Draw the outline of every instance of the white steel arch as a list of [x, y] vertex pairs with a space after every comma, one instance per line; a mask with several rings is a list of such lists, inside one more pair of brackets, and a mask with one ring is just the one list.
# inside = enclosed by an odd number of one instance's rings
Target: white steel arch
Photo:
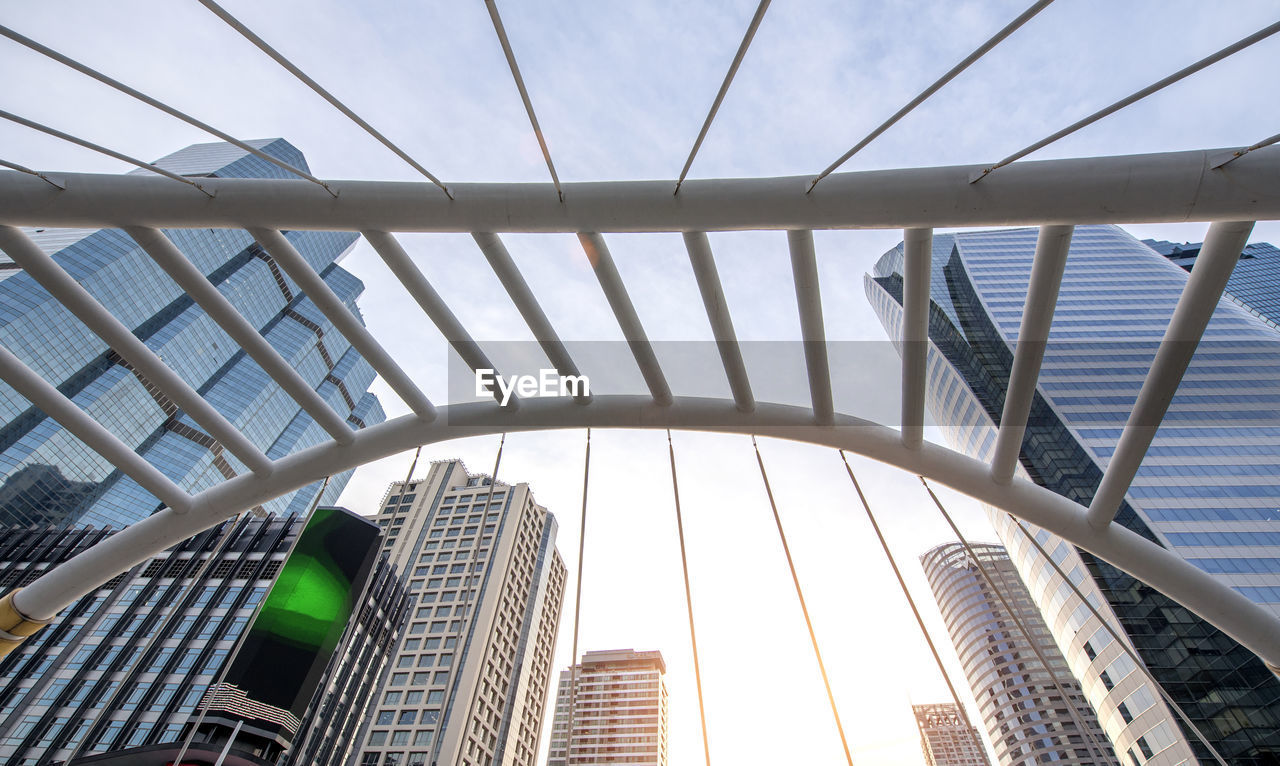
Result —
[[[193, 496], [177, 488], [11, 354], [0, 350], [0, 377], [170, 506], [42, 576], [5, 602], [34, 624], [52, 619], [63, 607], [130, 566], [246, 508], [330, 475], [416, 446], [464, 436], [555, 427], [682, 428], [772, 436], [841, 448], [920, 474], [1046, 529], [1173, 597], [1276, 667], [1280, 667], [1280, 620], [1211, 576], [1110, 520], [1146, 447], [1185, 370], [1184, 344], [1163, 344], [1093, 508], [1087, 509], [1031, 482], [1010, 476], [1010, 445], [1018, 445], [1040, 365], [1029, 344], [1018, 344], [996, 466], [919, 439], [925, 389], [918, 382], [927, 304], [909, 296], [903, 320], [904, 430], [833, 412], [825, 343], [811, 233], [812, 229], [903, 228], [908, 252], [904, 296], [927, 295], [927, 244], [933, 226], [1044, 225], [1024, 321], [1029, 337], [1047, 333], [1061, 270], [1063, 233], [1075, 224], [1180, 221], [1214, 221], [1165, 339], [1198, 342], [1255, 219], [1280, 219], [1280, 150], [1267, 147], [1215, 168], [1224, 150], [1018, 163], [973, 185], [975, 165], [835, 174], [809, 192], [809, 177], [686, 181], [675, 197], [669, 181], [564, 184], [564, 199], [548, 184], [451, 184], [452, 201], [429, 183], [326, 181], [327, 190], [303, 180], [201, 179], [213, 198], [153, 177], [50, 173], [53, 182], [15, 172], [0, 173], [0, 247], [101, 336], [120, 341], [118, 323], [15, 226], [124, 228], [178, 281], [195, 279], [159, 228], [212, 227], [248, 229], [357, 348], [414, 412], [277, 460], [260, 459], [243, 443], [251, 471]], [[393, 237], [394, 231], [471, 232], [549, 357], [563, 371], [574, 364], [501, 244], [500, 232], [577, 232], [650, 389], [648, 394], [519, 401], [513, 408], [484, 403], [433, 405], [279, 234], [287, 228], [364, 231], [401, 281], [472, 368], [485, 356]], [[705, 233], [711, 230], [787, 230], [813, 405], [797, 407], [757, 402], [750, 392]], [[672, 397], [604, 242], [610, 232], [682, 232], [735, 398]], [[135, 365], [176, 402], [193, 394], [144, 347], [132, 349]], [[245, 328], [220, 305], [209, 312], [233, 337]], [[280, 365], [262, 365], [287, 391], [298, 384]], [[213, 301], [197, 280], [186, 287], [198, 301]], [[330, 419], [317, 402], [305, 402], [322, 423]], [[229, 426], [208, 412], [210, 431]]]

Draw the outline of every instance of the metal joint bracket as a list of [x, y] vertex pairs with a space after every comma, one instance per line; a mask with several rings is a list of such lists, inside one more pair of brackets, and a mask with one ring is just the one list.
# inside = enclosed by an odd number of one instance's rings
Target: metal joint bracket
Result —
[[21, 589], [15, 589], [5, 594], [0, 601], [0, 657], [6, 656], [19, 646], [28, 638], [53, 621], [51, 620], [36, 620], [27, 616], [20, 611], [14, 602], [14, 595]]

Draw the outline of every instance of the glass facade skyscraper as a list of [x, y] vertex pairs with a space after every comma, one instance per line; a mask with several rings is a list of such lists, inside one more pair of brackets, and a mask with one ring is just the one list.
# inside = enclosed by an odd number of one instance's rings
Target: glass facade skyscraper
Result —
[[[1244, 248], [1226, 287], [1226, 294], [1246, 309], [1276, 328], [1280, 329], [1280, 249], [1269, 243], [1251, 243]], [[1180, 245], [1168, 241], [1142, 240], [1145, 244], [1188, 271], [1192, 269], [1201, 249], [1202, 243], [1184, 243]]]
[[[268, 456], [274, 459], [318, 443], [328, 435], [198, 306], [121, 230], [31, 230], [25, 233]], [[247, 469], [9, 259], [0, 253], [0, 343], [183, 488], [196, 493]], [[354, 429], [386, 420], [379, 401], [367, 390], [376, 373], [252, 238], [241, 230], [186, 229], [166, 231], [175, 244]], [[159, 508], [159, 501], [4, 384], [0, 382], [0, 525], [73, 524], [122, 527], [147, 516]], [[193, 145], [158, 161], [157, 166], [188, 176], [283, 178], [285, 171], [230, 144]], [[288, 239], [354, 313], [364, 284], [337, 264], [359, 236], [348, 232], [287, 232]], [[304, 513], [322, 491], [319, 482], [269, 502], [265, 511]], [[283, 139], [265, 139], [249, 144], [296, 167], [307, 167], [303, 154]], [[332, 477], [318, 501], [332, 504], [346, 484], [351, 472]]]
[[[973, 557], [961, 543], [947, 543], [928, 551], [920, 559], [973, 693], [1000, 766], [1050, 762], [1073, 766], [1109, 766], [1116, 761], [1095, 713], [1069, 669], [1046, 624], [1005, 550], [997, 545], [973, 543]], [[987, 578], [1000, 590], [993, 589]]]
[[[1223, 298], [1116, 519], [1126, 527], [1171, 549], [1268, 609], [1280, 611], [1280, 353], [1280, 333], [1230, 299]], [[1188, 275], [1185, 271], [1115, 226], [1082, 226], [1075, 229], [1039, 383], [1022, 449], [1021, 470], [1025, 476], [1087, 506], [1114, 449]], [[1274, 764], [1280, 756], [1280, 682], [1258, 658], [1172, 600], [1084, 552], [1038, 530], [1037, 537], [1070, 580], [1121, 626], [1150, 670], [1231, 763]], [[927, 393], [930, 410], [954, 447], [981, 459], [991, 457], [1036, 245], [1036, 229], [935, 234], [932, 254]], [[1189, 739], [1202, 759], [1208, 755], [1158, 701], [1140, 713], [1126, 704], [1146, 683], [1068, 584], [1049, 567], [1008, 516], [991, 511], [993, 523], [1117, 749], [1131, 763], [1170, 763], [1176, 739]], [[900, 337], [903, 252], [901, 245], [885, 254], [865, 281], [868, 297], [892, 337]]]
[[[0, 661], [0, 762], [12, 766], [51, 766], [77, 753], [84, 758], [136, 747], [174, 753], [199, 714], [199, 705], [208, 705], [229, 657], [285, 565], [306, 520], [297, 516], [260, 518], [243, 513], [127, 571], [70, 605], [60, 620]], [[359, 609], [348, 625], [342, 651], [329, 661], [311, 701], [292, 735], [290, 750], [270, 761], [283, 766], [345, 766], [356, 743], [356, 735], [392, 653], [410, 605], [404, 585], [388, 562], [380, 561], [357, 602]], [[18, 587], [113, 534], [106, 530], [78, 526], [61, 530], [4, 528], [0, 540], [0, 588]], [[242, 735], [232, 753], [253, 753], [251, 738]], [[300, 566], [313, 565], [302, 550]], [[194, 755], [183, 762], [210, 762]], [[196, 737], [195, 744], [220, 750]], [[204, 721], [213, 722], [220, 705]]]

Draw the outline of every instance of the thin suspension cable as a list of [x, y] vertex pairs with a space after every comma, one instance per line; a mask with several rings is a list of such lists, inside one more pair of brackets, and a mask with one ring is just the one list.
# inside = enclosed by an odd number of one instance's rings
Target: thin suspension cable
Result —
[[[140, 160], [36, 122], [24, 118], [6, 111], [0, 110], [0, 117], [46, 134], [136, 166], [195, 188], [210, 198], [214, 196], [200, 184], [189, 179]], [[42, 175], [33, 171], [28, 171], [38, 175]]]
[[806, 193], [810, 192], [822, 180], [837, 169], [855, 154], [863, 149], [888, 129], [922, 103], [1053, 2], [1053, 0], [1039, 0], [975, 50], [964, 59], [865, 137], [813, 179]]
[[513, 76], [544, 158], [560, 201], [564, 203], [564, 195], [542, 131], [540, 127], [503, 24], [494, 0], [485, 0], [491, 19]]
[[1236, 151], [1232, 153], [1225, 159], [1213, 165], [1214, 168], [1219, 168], [1255, 150], [1280, 142], [1280, 133], [1276, 134], [1250, 146]]
[[1067, 575], [1026, 527], [1022, 521], [1011, 514], [1007, 514], [1010, 520], [1015, 523], [1023, 534], [1044, 559], [1082, 601], [1122, 649], [1143, 673], [1174, 711], [1191, 730], [1221, 766], [1228, 766], [1228, 764], [1183, 709], [1164, 688], [1150, 671], [1146, 664], [1112, 626], [1110, 623]]
[[853, 760], [834, 697], [804, 597], [768, 477], [756, 439], [753, 434], [751, 439], [765, 488], [779, 534], [785, 555], [811, 641], [846, 759], [848, 766], [853, 766]]
[[450, 191], [440, 180], [325, 89], [241, 22], [212, 0], [197, 0], [204, 6], [319, 95], [442, 190], [451, 200], [455, 198]]
[[1088, 740], [1090, 745], [1101, 761], [1107, 762], [1106, 751], [1099, 743], [1090, 727], [1086, 726], [1077, 707], [1058, 676], [1022, 619], [1009, 603], [1003, 592], [996, 584], [966, 538], [955, 523], [923, 476], [917, 476], [941, 514], [963, 547], [984, 581], [995, 594], [1006, 612], [1030, 647], [1061, 697], [1073, 721]]
[[851, 468], [844, 450], [838, 450], [850, 479], [897, 580], [938, 668], [959, 711], [967, 731], [971, 733], [976, 746], [980, 752], [986, 752], [986, 748], [976, 728], [971, 722], [948, 671], [944, 664], [905, 581], [860, 485]]
[[705, 761], [707, 766], [711, 764], [699, 659], [694, 622], [690, 580], [687, 563], [686, 543], [683, 529], [682, 512], [679, 492], [673, 443], [670, 429], [667, 430], [672, 483], [685, 592], [697, 692]]
[[971, 177], [971, 183], [980, 180], [995, 170], [1011, 163], [1116, 112], [1123, 108], [1165, 88], [1280, 31], [1280, 20], [1265, 28], [1234, 43], [1172, 74], [1153, 84], [1134, 93], [1011, 155]]
[[304, 171], [286, 163], [162, 102], [26, 37], [0, 24], [0, 34], [24, 46], [115, 89], [238, 147], [287, 171], [322, 187], [335, 199], [338, 195], [325, 182]]
[[[458, 621], [458, 628], [452, 637], [456, 647], [462, 645], [464, 637], [470, 629], [473, 618], [472, 597], [478, 589], [472, 586], [479, 577], [476, 573], [479, 551], [482, 546], [484, 529], [496, 490], [498, 473], [503, 455], [506, 433], [502, 432], [498, 448], [482, 517], [476, 527], [476, 532], [467, 560], [462, 598], [463, 618]], [[460, 660], [462, 650], [455, 648], [454, 652], [455, 656], [449, 667], [445, 688], [451, 696], [454, 691], [455, 676], [462, 664]], [[442, 746], [441, 737], [432, 745], [432, 757], [433, 763]], [[452, 711], [454, 700], [450, 699], [445, 708]], [[447, 719], [439, 723], [442, 729], [448, 724]], [[503, 502], [510, 502], [509, 494]], [[415, 454], [415, 465], [418, 458]]]
[[565, 764], [570, 763], [573, 743], [573, 734], [574, 712], [576, 705], [578, 670], [579, 666], [578, 649], [582, 587], [584, 564], [586, 522], [587, 518], [590, 452], [591, 446], [591, 429], [588, 427], [586, 434], [581, 514], [577, 573], [575, 591], [575, 603], [570, 674], [569, 704], [566, 735]]
[[[222, 530], [204, 544], [209, 550], [209, 556], [176, 595], [163, 614], [154, 624], [163, 624], [163, 628], [153, 631], [140, 652], [120, 673], [121, 682], [98, 709], [99, 714], [78, 742], [72, 743], [71, 752], [62, 762], [73, 764], [89, 741], [89, 736], [101, 721], [102, 717], [118, 709], [116, 704], [127, 686], [122, 681], [134, 674], [156, 645], [161, 641], [171, 637], [174, 618], [178, 616], [178, 608], [197, 583], [203, 582], [208, 571], [222, 556], [224, 544], [243, 514], [241, 513], [227, 520]], [[193, 557], [202, 555], [201, 550], [194, 550]]]
[[678, 178], [673, 194], [677, 194], [703, 142], [755, 34], [772, 0], [761, 0], [724, 79]]
[[[251, 628], [268, 599], [269, 594], [260, 599], [224, 661], [215, 681], [206, 688], [199, 706], [200, 711], [197, 719], [188, 732], [173, 763], [181, 763], [199, 728], [204, 721], [212, 701], [208, 691], [224, 682], [227, 674], [249, 634]], [[283, 561], [288, 562], [331, 480], [331, 476], [326, 476], [319, 490], [297, 528], [297, 532], [287, 548]]]
[[65, 190], [65, 187], [53, 181], [43, 173], [29, 168], [25, 166], [0, 159], [0, 165], [11, 169], [38, 177], [59, 190]]

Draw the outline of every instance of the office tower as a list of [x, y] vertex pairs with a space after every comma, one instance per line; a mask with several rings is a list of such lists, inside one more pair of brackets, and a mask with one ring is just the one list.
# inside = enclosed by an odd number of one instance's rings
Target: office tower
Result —
[[990, 766], [990, 762], [982, 745], [976, 727], [967, 725], [957, 706], [953, 702], [912, 706], [921, 737], [921, 745], [927, 766]]
[[[1225, 294], [1251, 313], [1265, 321], [1273, 327], [1280, 328], [1280, 249], [1268, 243], [1251, 243], [1244, 248], [1226, 287]], [[1191, 270], [1200, 252], [1203, 243], [1176, 243], [1147, 239], [1142, 242], [1187, 271]]]
[[[223, 669], [230, 652], [279, 575], [302, 524], [300, 518], [245, 515], [207, 531], [134, 568], [74, 603], [59, 619], [0, 662], [0, 763], [38, 766], [62, 761], [76, 751], [86, 759], [125, 749], [135, 755], [131, 763], [144, 763], [138, 753], [176, 754], [176, 747], [198, 715], [197, 708]], [[381, 561], [374, 569], [338, 654], [329, 664], [305, 713], [287, 724], [284, 738], [291, 749], [281, 764], [344, 766], [355, 744], [356, 728], [371, 702], [408, 608], [405, 590], [389, 565]], [[6, 528], [0, 538], [0, 588], [18, 587], [112, 534], [107, 529], [50, 527], [43, 529]], [[214, 704], [211, 719], [228, 713], [226, 704]], [[249, 751], [254, 738], [246, 736], [241, 745]], [[242, 732], [254, 729], [253, 720], [246, 720]], [[305, 754], [293, 757], [294, 748], [305, 748]]]
[[[329, 436], [122, 230], [25, 230], [29, 237], [271, 459], [320, 443]], [[241, 464], [5, 255], [0, 253], [0, 343], [183, 488], [195, 493], [246, 470]], [[353, 429], [385, 420], [379, 401], [367, 391], [376, 373], [252, 238], [243, 230], [182, 229], [166, 232], [174, 243]], [[124, 527], [153, 513], [160, 502], [11, 389], [0, 382], [0, 525], [56, 524]], [[188, 176], [285, 178], [286, 171], [227, 143], [190, 146], [156, 162], [162, 168]], [[363, 283], [336, 264], [358, 239], [354, 232], [287, 232], [286, 236], [355, 314]], [[266, 511], [282, 514], [306, 512], [322, 488], [318, 482], [264, 504]], [[248, 143], [297, 167], [307, 167], [301, 152], [280, 138]], [[334, 503], [349, 478], [349, 472], [332, 477], [318, 502]]]
[[[1165, 595], [1042, 530], [1029, 529], [1072, 584], [1055, 572], [1007, 514], [989, 511], [993, 525], [1120, 754], [1132, 762], [1160, 764], [1211, 758], [1072, 588], [1078, 588], [1124, 636], [1153, 675], [1230, 763], [1273, 764], [1280, 753], [1280, 682], [1257, 657]], [[1266, 607], [1280, 610], [1280, 430], [1275, 421], [1280, 335], [1227, 298], [1220, 305], [1116, 518], [1118, 523], [1171, 549]], [[1081, 226], [1075, 228], [1050, 337], [1022, 448], [1019, 474], [1087, 506], [1097, 488], [1187, 278], [1186, 272], [1114, 226]], [[1037, 238], [1035, 229], [935, 234], [932, 251], [927, 380], [927, 404], [952, 446], [982, 460], [991, 458]], [[868, 297], [891, 337], [901, 337], [902, 245], [885, 254], [864, 281]]]
[[[936, 547], [920, 557], [1001, 766], [1021, 766], [1045, 762], [1097, 766], [1115, 763], [1115, 755], [1077, 680], [1073, 677], [1044, 620], [1004, 549], [995, 545], [973, 544], [976, 563], [960, 542]], [[983, 576], [983, 570], [1000, 591], [998, 596]]]
[[372, 717], [365, 724], [358, 766], [424, 766], [431, 763], [475, 766], [535, 764], [563, 595], [566, 568], [554, 546], [558, 526], [553, 515], [535, 502], [527, 484], [494, 484], [489, 476], [470, 474], [460, 460], [432, 462], [426, 477], [392, 484], [375, 519], [385, 531], [384, 553], [406, 581], [414, 607]]
[[668, 696], [665, 681], [666, 666], [660, 651], [623, 650], [586, 652], [577, 668], [576, 694], [571, 688], [572, 668], [560, 672], [548, 766], [584, 765], [625, 763], [643, 766], [665, 766], [668, 762]]

